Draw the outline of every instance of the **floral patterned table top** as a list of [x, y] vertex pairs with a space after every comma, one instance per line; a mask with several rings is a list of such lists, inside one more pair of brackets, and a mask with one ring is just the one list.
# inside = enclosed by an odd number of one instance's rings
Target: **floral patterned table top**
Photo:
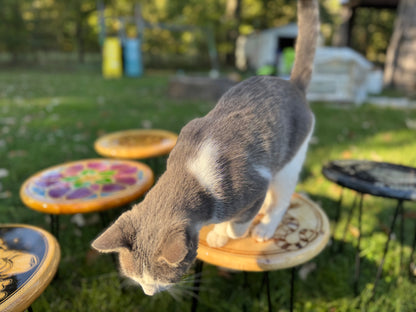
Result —
[[135, 129], [116, 132], [105, 135], [96, 140], [94, 147], [98, 154], [107, 157], [114, 157], [128, 159], [141, 159], [160, 156], [168, 154], [176, 144], [177, 136], [176, 134], [169, 131], [154, 129]]
[[124, 205], [139, 197], [149, 189], [153, 183], [153, 171], [146, 165], [137, 161], [105, 159], [88, 159], [63, 164], [46, 169], [30, 177], [22, 186], [20, 192], [21, 200], [29, 207], [40, 212], [55, 214], [67, 214], [100, 211]]

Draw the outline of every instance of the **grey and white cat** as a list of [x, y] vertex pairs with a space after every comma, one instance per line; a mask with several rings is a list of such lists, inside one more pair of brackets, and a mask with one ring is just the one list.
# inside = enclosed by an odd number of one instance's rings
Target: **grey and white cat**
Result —
[[299, 33], [296, 46], [296, 57], [290, 81], [286, 81], [275, 77], [252, 77], [235, 86], [223, 95], [213, 110], [204, 117], [193, 120], [183, 127], [179, 135], [177, 142], [168, 159], [166, 170], [141, 203], [121, 215], [115, 223], [93, 242], [92, 246], [102, 252], [118, 252], [122, 273], [140, 284], [146, 294], [151, 295], [168, 288], [178, 282], [196, 258], [199, 232], [202, 226], [215, 223], [214, 229], [208, 234], [207, 240], [211, 246], [218, 247], [225, 245], [229, 238], [237, 238], [245, 235], [254, 217], [261, 211], [265, 216], [250, 234], [259, 242], [271, 238], [286, 211], [303, 163], [314, 125], [314, 117], [305, 98], [305, 93], [311, 77], [319, 24], [319, 13], [317, 0], [298, 0], [298, 17]]

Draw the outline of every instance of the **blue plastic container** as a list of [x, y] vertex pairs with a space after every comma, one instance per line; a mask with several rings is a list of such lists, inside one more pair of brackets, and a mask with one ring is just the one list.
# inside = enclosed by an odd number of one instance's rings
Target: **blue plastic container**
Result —
[[139, 39], [128, 38], [124, 42], [123, 52], [124, 60], [124, 72], [126, 76], [133, 77], [140, 77], [143, 73], [143, 69], [141, 51], [141, 43]]

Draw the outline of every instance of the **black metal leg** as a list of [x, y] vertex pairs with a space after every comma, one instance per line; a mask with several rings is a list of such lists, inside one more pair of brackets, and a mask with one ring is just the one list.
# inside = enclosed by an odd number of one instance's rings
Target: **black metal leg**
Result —
[[343, 250], [343, 249], [348, 228], [348, 227], [351, 221], [353, 213], [357, 204], [357, 199], [360, 193], [356, 193], [356, 195], [354, 198], [353, 204], [351, 206], [348, 213], [347, 220], [346, 224], [344, 228], [342, 240], [339, 246], [338, 252], [342, 252]]
[[271, 312], [272, 310], [271, 296], [270, 291], [270, 285], [269, 272], [267, 271], [265, 271], [263, 275], [263, 280], [262, 284], [264, 285], [264, 284], [266, 285], [267, 297], [268, 307], [268, 311]]
[[[249, 288], [248, 276], [248, 273], [245, 271], [243, 271], [243, 289], [245, 293], [247, 290], [251, 290]], [[246, 300], [243, 300], [243, 302], [242, 311], [245, 312], [249, 311]]]
[[288, 309], [292, 312], [294, 311], [294, 299], [295, 293], [294, 295], [295, 289], [295, 275], [296, 267], [292, 267], [291, 272], [291, 282], [290, 299], [290, 309]]
[[354, 290], [355, 294], [358, 294], [358, 290], [360, 273], [360, 243], [361, 239], [362, 223], [362, 211], [363, 199], [364, 195], [360, 194], [359, 208], [358, 221], [358, 236], [356, 252], [355, 260], [355, 264], [354, 285]]
[[394, 228], [397, 217], [402, 208], [403, 203], [402, 200], [399, 200], [396, 208], [392, 222], [390, 226], [390, 230], [389, 231], [387, 240], [385, 245], [382, 259], [378, 268], [374, 284], [372, 297], [374, 297], [376, 290], [377, 285], [382, 273], [382, 270], [389, 245]]
[[60, 226], [59, 219], [59, 215], [54, 214], [50, 214], [51, 230], [52, 235], [54, 235], [58, 241], [59, 243], [59, 230]]
[[414, 254], [416, 246], [416, 223], [415, 221], [414, 233], [414, 237], [413, 241], [412, 248], [409, 260], [409, 273], [410, 277], [414, 277], [414, 266], [413, 262]]
[[333, 229], [331, 237], [332, 237], [332, 246], [334, 246], [335, 242], [335, 235], [338, 224], [340, 217], [341, 211], [340, 213], [343, 198], [344, 188], [342, 188], [341, 191], [340, 197], [337, 203], [336, 210], [335, 218], [334, 219], [335, 223]]
[[193, 288], [193, 294], [192, 301], [191, 312], [196, 312], [198, 304], [199, 298], [199, 294], [200, 286], [202, 278], [203, 261], [197, 260], [196, 259], [195, 268], [195, 276]]
[[403, 266], [403, 255], [404, 237], [404, 213], [405, 215], [404, 205], [402, 204], [399, 212], [400, 216], [400, 240], [401, 244], [400, 251], [400, 273]]

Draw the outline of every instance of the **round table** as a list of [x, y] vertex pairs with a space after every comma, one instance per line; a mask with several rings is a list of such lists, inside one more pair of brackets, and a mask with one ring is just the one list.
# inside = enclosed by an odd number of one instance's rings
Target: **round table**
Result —
[[[363, 194], [369, 194], [380, 197], [396, 199], [397, 203], [393, 219], [391, 223], [388, 238], [385, 245], [382, 259], [377, 272], [373, 290], [374, 294], [379, 279], [381, 275], [382, 269], [388, 249], [391, 235], [394, 229], [397, 217], [400, 213], [402, 221], [402, 230], [401, 241], [403, 246], [403, 217], [404, 213], [403, 208], [403, 201], [416, 201], [416, 168], [390, 163], [364, 160], [346, 159], [344, 160], [334, 160], [325, 165], [322, 170], [323, 175], [329, 180], [336, 183], [344, 188], [352, 189], [360, 194], [359, 209], [359, 228], [358, 230], [361, 234], [361, 220], [363, 200]], [[359, 234], [357, 244], [355, 276], [355, 291], [357, 292], [360, 264], [360, 236]], [[348, 221], [344, 231], [343, 242], [345, 239], [345, 234], [354, 209], [355, 204], [349, 210]], [[340, 209], [342, 198], [342, 193], [341, 193], [335, 220], [337, 224], [340, 214]], [[412, 256], [415, 248], [415, 243], [413, 243]]]
[[361, 193], [369, 194], [382, 197], [405, 200], [416, 201], [416, 168], [395, 164], [384, 162], [380, 162], [364, 160], [356, 160], [346, 159], [344, 160], [335, 160], [330, 162], [323, 167], [322, 172], [326, 178], [340, 185]]
[[7, 311], [14, 312], [26, 310], [41, 294], [51, 282], [57, 270], [60, 259], [60, 249], [57, 240], [49, 233], [44, 230], [34, 226], [19, 224], [0, 224], [0, 311], [6, 312]]
[[[97, 212], [125, 205], [138, 198], [148, 190], [153, 183], [153, 171], [146, 165], [136, 161], [108, 159], [88, 159], [61, 164], [48, 168], [37, 173], [26, 180], [20, 190], [20, 196], [24, 204], [32, 209], [55, 216], [62, 214], [69, 214]], [[55, 224], [52, 228], [53, 235], [59, 236], [56, 227], [60, 226]]]
[[[220, 248], [216, 248], [210, 247], [206, 241], [206, 237], [214, 225], [206, 226], [201, 229], [198, 250], [197, 259], [210, 264], [230, 269], [243, 271], [262, 272], [289, 268], [293, 268], [310, 260], [317, 255], [324, 249], [328, 242], [330, 234], [328, 218], [321, 208], [312, 201], [298, 194], [292, 196], [291, 204], [272, 238], [267, 241], [260, 243], [256, 241], [249, 235], [244, 238], [233, 240], [229, 240], [227, 244]], [[252, 228], [260, 221], [262, 216], [258, 214], [251, 227]], [[270, 296], [268, 293], [269, 303], [269, 310], [271, 309]], [[293, 295], [291, 301], [291, 311], [293, 307]], [[195, 276], [199, 276], [198, 271]]]
[[96, 140], [94, 144], [94, 147], [98, 154], [107, 157], [111, 157], [129, 159], [141, 159], [162, 156], [168, 154], [176, 144], [177, 139], [177, 135], [169, 131], [154, 129], [134, 129], [116, 132], [105, 135]]

